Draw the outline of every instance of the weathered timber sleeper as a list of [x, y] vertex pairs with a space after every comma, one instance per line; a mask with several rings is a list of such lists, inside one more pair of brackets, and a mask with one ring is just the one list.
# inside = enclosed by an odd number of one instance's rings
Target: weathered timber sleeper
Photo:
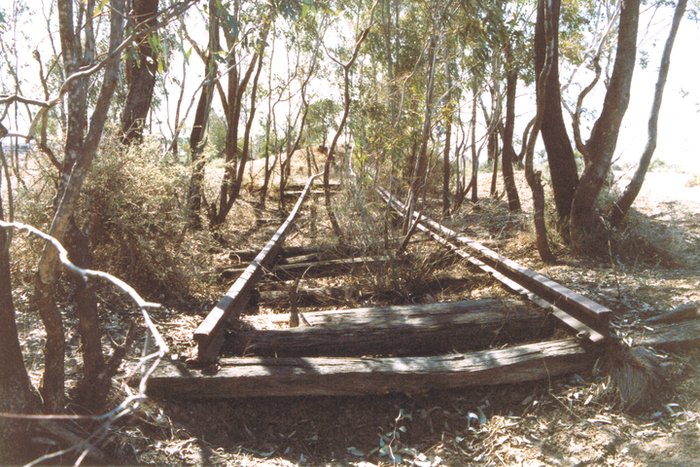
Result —
[[302, 314], [308, 326], [287, 329], [267, 330], [245, 330], [229, 331], [223, 350], [239, 355], [280, 356], [354, 356], [379, 354], [388, 355], [425, 355], [458, 350], [464, 351], [506, 343], [546, 337], [551, 335], [554, 329], [553, 322], [542, 312], [523, 302], [512, 300], [476, 300], [465, 301], [366, 308], [308, 313]]
[[[313, 246], [309, 247], [305, 246], [283, 246], [278, 254], [278, 258], [284, 258], [304, 255], [315, 254], [333, 256], [337, 254], [336, 249], [330, 246]], [[259, 254], [259, 250], [246, 249], [244, 250], [235, 250], [229, 253], [229, 258], [242, 262], [250, 262]]]
[[226, 398], [292, 396], [358, 396], [397, 393], [417, 394], [432, 390], [532, 381], [590, 369], [596, 357], [594, 353], [587, 352], [577, 339], [568, 339], [523, 345], [502, 349], [423, 357], [368, 358], [344, 357], [273, 358], [267, 357], [224, 358], [219, 361], [220, 369], [212, 376], [178, 362], [164, 361], [148, 381], [148, 393], [153, 396], [204, 398]]
[[[290, 396], [359, 396], [394, 393], [418, 394], [431, 390], [514, 383], [541, 380], [572, 373], [589, 371], [605, 347], [584, 345], [582, 339], [569, 338], [559, 340], [514, 346], [502, 349], [422, 357], [365, 358], [357, 357], [322, 357], [288, 358], [256, 357], [224, 358], [220, 360], [220, 370], [214, 374], [174, 361], [163, 361], [148, 381], [147, 392], [153, 396], [203, 398], [279, 397]], [[659, 324], [633, 333], [630, 338], [634, 345], [650, 346], [675, 349], [700, 344], [700, 319], [677, 324]]]
[[[280, 280], [288, 280], [297, 278], [302, 276], [307, 277], [324, 277], [342, 274], [349, 274], [359, 271], [381, 267], [387, 265], [392, 259], [386, 256], [378, 257], [362, 257], [335, 259], [321, 261], [301, 262], [296, 262], [289, 264], [280, 264], [269, 269], [266, 272]], [[242, 268], [233, 268], [222, 271], [222, 277], [227, 278], [231, 278], [236, 277], [244, 271]]]

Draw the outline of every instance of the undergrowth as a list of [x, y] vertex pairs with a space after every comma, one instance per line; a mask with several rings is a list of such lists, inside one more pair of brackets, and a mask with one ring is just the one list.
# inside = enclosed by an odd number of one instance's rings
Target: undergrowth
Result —
[[88, 234], [97, 267], [122, 277], [150, 299], [169, 301], [188, 297], [194, 293], [204, 280], [208, 258], [208, 249], [212, 242], [207, 232], [192, 232], [187, 229], [186, 202], [188, 172], [185, 166], [171, 164], [161, 159], [156, 141], [146, 141], [142, 145], [125, 147], [107, 138], [86, 181], [78, 216]]

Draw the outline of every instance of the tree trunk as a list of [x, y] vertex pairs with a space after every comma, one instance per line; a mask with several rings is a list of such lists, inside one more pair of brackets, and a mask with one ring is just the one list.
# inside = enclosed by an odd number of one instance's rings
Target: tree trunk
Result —
[[597, 198], [602, 188], [610, 167], [616, 144], [622, 119], [626, 111], [630, 97], [630, 89], [636, 58], [636, 44], [639, 15], [639, 0], [628, 0], [623, 3], [620, 17], [616, 57], [601, 113], [594, 126], [587, 147], [592, 162], [585, 169], [575, 194], [571, 208], [570, 229], [574, 245], [580, 248], [586, 246], [596, 228], [596, 216]]
[[676, 35], [687, 5], [687, 0], [679, 0], [676, 7], [672, 24], [664, 49], [659, 70], [651, 112], [648, 124], [648, 139], [637, 169], [632, 179], [621, 196], [613, 205], [610, 217], [612, 226], [617, 226], [621, 223], [641, 189], [645, 177], [651, 162], [652, 157], [656, 147], [658, 128], [658, 119], [665, 86], [670, 66], [670, 59]]
[[446, 70], [446, 85], [448, 89], [446, 99], [445, 124], [445, 144], [443, 152], [443, 171], [442, 206], [443, 216], [450, 216], [450, 190], [449, 188], [451, 175], [450, 152], [451, 148], [452, 126], [454, 115], [454, 99], [452, 89], [452, 79], [450, 55], [450, 47], [444, 46], [444, 58]]
[[330, 171], [334, 158], [339, 138], [343, 131], [349, 114], [351, 102], [350, 89], [350, 71], [358, 56], [362, 45], [368, 35], [372, 25], [374, 17], [374, 6], [370, 13], [369, 25], [362, 31], [355, 44], [353, 54], [347, 63], [341, 64], [344, 72], [344, 108], [341, 120], [330, 146], [324, 166], [323, 182], [324, 190], [324, 203], [334, 234], [342, 245], [344, 238], [342, 230], [333, 211], [331, 201], [330, 178]]
[[[262, 67], [263, 59], [263, 51], [261, 47], [255, 54], [249, 67], [249, 71], [237, 90], [240, 98], [233, 103], [238, 109], [235, 115], [235, 122], [227, 119], [228, 127], [227, 135], [231, 132], [236, 139], [234, 143], [227, 138], [227, 156], [229, 149], [229, 144], [234, 144], [236, 157], [232, 158], [226, 167], [231, 163], [231, 180], [227, 183], [222, 182], [218, 210], [213, 205], [210, 211], [210, 227], [215, 228], [223, 224], [234, 203], [238, 198], [243, 181], [247, 161], [249, 157], [250, 147], [250, 132], [255, 118], [258, 82]], [[238, 154], [237, 132], [238, 120], [242, 103], [243, 91], [247, 86], [250, 73], [256, 69], [250, 94], [250, 106], [248, 118], [245, 125], [242, 151]], [[266, 40], [267, 32], [264, 32], [262, 43]], [[235, 92], [233, 88], [229, 87], [229, 93]], [[229, 110], [232, 103], [229, 98]]]
[[[25, 367], [18, 336], [13, 302], [10, 264], [8, 231], [0, 227], [0, 356], [0, 412], [11, 413], [33, 413], [38, 409], [40, 402], [32, 385]], [[26, 421], [3, 418], [0, 422], [0, 463], [7, 464], [17, 463], [22, 459], [23, 449], [26, 445], [28, 423]], [[0, 175], [0, 220], [4, 220], [2, 193], [2, 178]]]
[[[111, 386], [111, 378], [106, 382], [101, 376], [105, 368], [105, 361], [102, 349], [102, 333], [100, 328], [96, 297], [91, 285], [83, 278], [78, 276], [72, 276], [71, 281], [75, 290], [74, 295], [83, 362], [83, 373], [76, 388], [75, 399], [76, 403], [88, 409], [97, 410], [104, 403]], [[79, 267], [92, 268], [92, 258], [88, 239], [72, 218], [66, 237], [65, 246], [69, 253], [71, 261]]]
[[203, 187], [205, 164], [203, 153], [206, 129], [212, 102], [214, 89], [214, 79], [216, 75], [216, 62], [214, 55], [219, 51], [218, 34], [218, 17], [216, 13], [217, 8], [216, 0], [209, 0], [209, 49], [205, 62], [205, 66], [207, 75], [205, 81], [202, 85], [190, 137], [190, 144], [192, 171], [188, 192], [188, 209], [190, 226], [197, 229], [201, 229], [201, 211], [203, 203]]
[[[562, 114], [558, 64], [560, 0], [553, 0], [551, 5], [552, 11], [552, 46], [553, 56], [552, 67], [545, 82], [541, 84], [537, 79], [537, 92], [540, 93], [540, 85], [546, 88], [544, 107], [544, 111], [541, 124], [541, 132], [547, 154], [556, 210], [560, 221], [568, 218], [578, 181], [577, 169], [573, 150], [566, 129]], [[547, 47], [545, 40], [544, 23], [538, 19], [544, 17], [544, 1], [538, 1], [538, 18], [535, 31], [535, 67], [536, 77], [540, 74], [544, 66]]]
[[[498, 125], [490, 125], [494, 128], [488, 138], [488, 151], [493, 164], [492, 176], [490, 190], [490, 195], [493, 199], [498, 197], [497, 188], [497, 181], [499, 165], [499, 147], [497, 133]], [[497, 117], [494, 114], [493, 118]]]
[[513, 145], [513, 138], [515, 119], [515, 104], [517, 84], [517, 70], [512, 62], [512, 55], [510, 39], [509, 38], [506, 48], [506, 56], [505, 63], [507, 68], [506, 87], [506, 111], [505, 122], [503, 128], [503, 133], [502, 172], [508, 200], [508, 207], [510, 212], [517, 212], [521, 211], [521, 206], [513, 171], [513, 162], [516, 158], [515, 151]]
[[203, 153], [205, 142], [204, 137], [208, 120], [213, 92], [213, 85], [207, 83], [202, 87], [190, 136], [190, 144], [192, 171], [188, 191], [188, 205], [189, 221], [191, 226], [197, 229], [201, 228], [201, 210], [203, 202], [203, 187], [205, 164]]
[[478, 185], [478, 171], [479, 167], [478, 154], [476, 144], [476, 126], [477, 106], [478, 88], [475, 82], [472, 89], [473, 94], [472, 99], [471, 133], [471, 153], [472, 157], [471, 178], [469, 185], [471, 186], [471, 202], [474, 203], [478, 202], [478, 193], [477, 189]]
[[[272, 104], [272, 81], [275, 46], [275, 41], [272, 41], [270, 50], [267, 89], [267, 116], [265, 126], [265, 143], [264, 158], [265, 160], [263, 184], [260, 190], [259, 206], [263, 209], [265, 207], [269, 184], [274, 166], [276, 162], [276, 157], [270, 165], [270, 157], [271, 131], [274, 107]], [[273, 29], [273, 36], [276, 34]]]
[[544, 262], [553, 262], [555, 258], [549, 246], [546, 227], [544, 208], [545, 201], [540, 172], [534, 170], [533, 163], [535, 143], [546, 113], [549, 89], [547, 85], [551, 71], [556, 67], [556, 57], [555, 46], [556, 42], [552, 36], [556, 31], [555, 25], [557, 21], [553, 4], [544, 5], [544, 1], [540, 0], [538, 8], [537, 27], [536, 31], [540, 31], [541, 37], [539, 42], [545, 46], [545, 55], [537, 75], [537, 91], [536, 95], [537, 105], [536, 117], [531, 136], [528, 142], [525, 158], [525, 175], [532, 192], [533, 202], [533, 215], [538, 253]]
[[[158, 67], [158, 57], [152, 46], [151, 37], [156, 37], [154, 31], [148, 34], [140, 33], [135, 34], [134, 39], [136, 50], [134, 55], [127, 55], [126, 66], [126, 77], [128, 88], [125, 104], [121, 116], [121, 137], [124, 144], [139, 142], [143, 139], [144, 124], [151, 105]], [[129, 22], [136, 32], [151, 27], [155, 24], [158, 8], [158, 0], [138, 0], [133, 2], [132, 9], [129, 13]]]
[[[71, 81], [68, 87], [68, 124], [66, 132], [65, 154], [55, 213], [48, 233], [59, 241], [64, 240], [78, 202], [83, 183], [98, 147], [106, 121], [110, 104], [117, 82], [119, 63], [119, 55], [113, 52], [122, 41], [123, 30], [122, 15], [124, 8], [124, 0], [111, 0], [109, 50], [111, 54], [106, 63], [100, 89], [88, 127], [87, 122], [87, 96], [84, 92], [87, 78]], [[35, 282], [35, 300], [47, 334], [45, 349], [45, 367], [41, 389], [45, 407], [51, 411], [61, 411], [64, 405], [64, 356], [65, 346], [62, 316], [56, 305], [53, 294], [58, 273], [58, 254], [52, 246], [46, 245], [39, 261]], [[60, 32], [64, 64], [67, 74], [75, 72], [80, 62], [80, 38], [73, 23], [73, 6], [71, 0], [58, 0]], [[86, 45], [94, 41], [92, 26], [89, 20], [84, 30], [87, 34]], [[85, 56], [90, 59], [91, 47], [86, 47]]]
[[[428, 80], [425, 92], [425, 104], [420, 144], [417, 156], [412, 173], [408, 196], [407, 209], [408, 209], [403, 231], [409, 237], [409, 229], [413, 218], [412, 214], [417, 208], [418, 201], [424, 190], [427, 177], [429, 157], [428, 148], [432, 127], [433, 98], [435, 77], [435, 71], [437, 59], [437, 45], [438, 39], [437, 32], [433, 30], [430, 41], [428, 55], [430, 62], [428, 74]], [[433, 24], [433, 28], [438, 27]]]
[[445, 146], [443, 152], [443, 175], [442, 198], [442, 210], [444, 216], [450, 216], [450, 184], [451, 172], [450, 157], [452, 125], [453, 114], [452, 101], [449, 99], [448, 104], [447, 117], [445, 123], [445, 128], [446, 132], [445, 137]]

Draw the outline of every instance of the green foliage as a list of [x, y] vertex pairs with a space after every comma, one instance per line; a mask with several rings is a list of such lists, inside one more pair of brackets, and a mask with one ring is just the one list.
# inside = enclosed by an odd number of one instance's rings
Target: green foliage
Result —
[[594, 14], [595, 2], [590, 1], [572, 0], [566, 0], [562, 2], [560, 17], [560, 51], [561, 56], [567, 58], [573, 65], [578, 65], [584, 62], [588, 58], [585, 56], [587, 43], [585, 39], [585, 35], [588, 31], [592, 16]]
[[322, 144], [326, 142], [329, 128], [334, 125], [336, 116], [341, 110], [340, 105], [332, 99], [328, 98], [322, 98], [310, 104], [306, 122], [307, 144]]
[[652, 172], [668, 170], [669, 168], [669, 164], [662, 160], [657, 158], [656, 158], [652, 160], [648, 169], [648, 172]]
[[212, 111], [209, 117], [208, 128], [208, 144], [211, 151], [211, 157], [218, 158], [223, 156], [225, 149], [226, 142], [227, 124], [225, 118], [214, 111]]

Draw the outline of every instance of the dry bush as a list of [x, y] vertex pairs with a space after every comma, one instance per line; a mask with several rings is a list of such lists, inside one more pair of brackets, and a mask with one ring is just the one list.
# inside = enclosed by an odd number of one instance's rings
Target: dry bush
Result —
[[[14, 220], [30, 225], [44, 231], [48, 231], [52, 218], [54, 200], [58, 178], [56, 169], [42, 153], [31, 150], [24, 154], [24, 158], [21, 162], [19, 177], [13, 172], [12, 177]], [[36, 267], [44, 247], [45, 243], [34, 236], [13, 232], [10, 250], [13, 286], [27, 289], [32, 287]], [[3, 200], [6, 204], [5, 208], [6, 220], [9, 220], [9, 202], [5, 192], [6, 186], [3, 182]]]
[[[424, 289], [423, 284], [430, 281], [436, 273], [443, 270], [447, 264], [452, 265], [456, 259], [449, 252], [427, 248], [410, 248], [408, 253], [397, 255], [398, 248], [403, 238], [401, 231], [401, 223], [395, 221], [394, 212], [376, 195], [368, 182], [364, 184], [359, 180], [357, 185], [347, 187], [333, 197], [333, 207], [348, 247], [365, 256], [388, 257], [389, 261], [379, 266], [369, 269], [363, 277], [370, 283], [365, 286], [377, 292], [391, 290], [396, 291], [406, 299], [413, 300], [412, 291]], [[416, 233], [413, 238], [420, 238], [420, 234]]]
[[150, 299], [168, 300], [190, 295], [201, 278], [206, 263], [207, 233], [193, 234], [187, 232], [186, 197], [189, 171], [183, 166], [170, 164], [160, 159], [158, 145], [151, 140], [137, 146], [125, 147], [112, 138], [107, 138], [85, 183], [79, 215], [86, 228], [97, 267], [122, 277]]
[[371, 269], [372, 286], [378, 289], [384, 289], [397, 286], [398, 277], [394, 266], [400, 260], [395, 256], [395, 241], [392, 234], [393, 227], [385, 223], [385, 211], [370, 191], [359, 185], [357, 186], [346, 186], [337, 194], [333, 196], [333, 208], [342, 231], [346, 245], [342, 245], [357, 251], [363, 256], [386, 256], [390, 258], [389, 266]]

